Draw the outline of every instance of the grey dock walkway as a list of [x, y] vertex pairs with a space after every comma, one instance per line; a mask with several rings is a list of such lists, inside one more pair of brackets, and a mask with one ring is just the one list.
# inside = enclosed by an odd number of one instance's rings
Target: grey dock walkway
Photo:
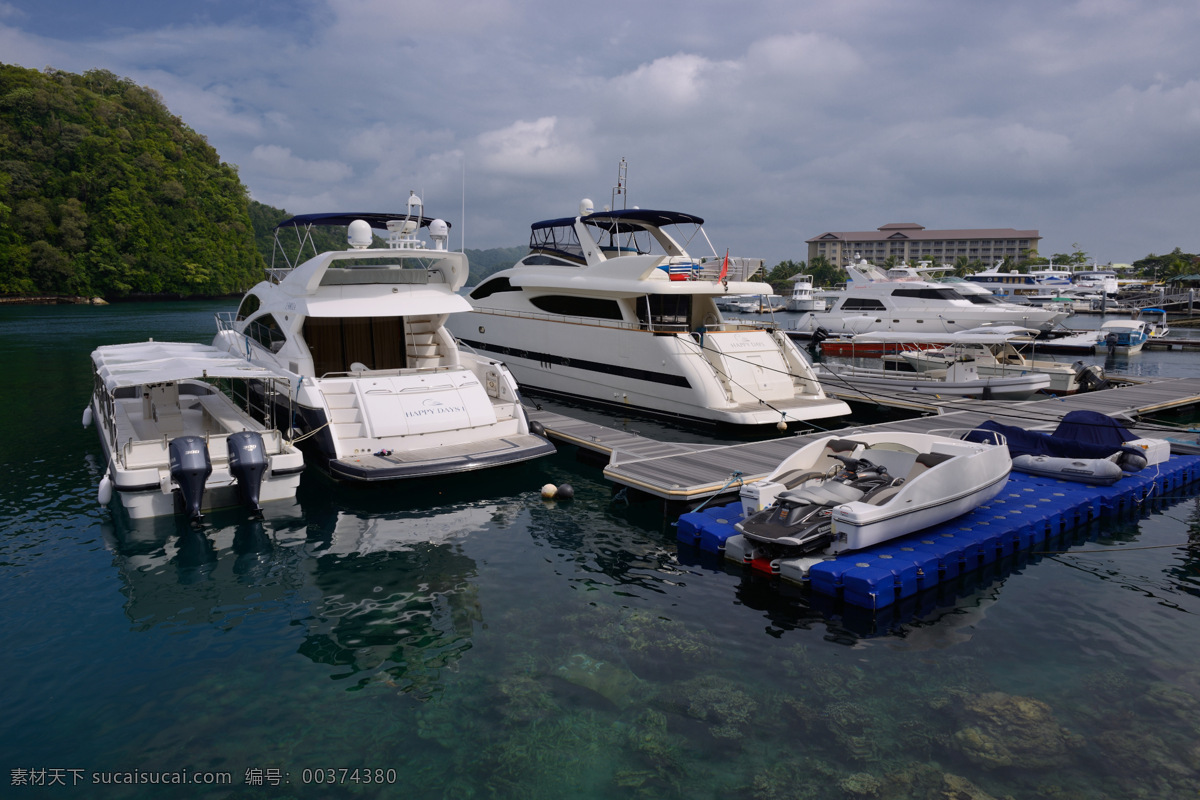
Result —
[[[634, 434], [548, 412], [530, 410], [530, 419], [541, 423], [550, 437], [610, 457], [603, 475], [619, 486], [632, 488], [668, 502], [689, 504], [737, 492], [741, 484], [763, 479], [785, 457], [808, 442], [828, 434], [823, 432], [727, 445], [660, 442]], [[1076, 409], [1091, 409], [1110, 416], [1132, 420], [1141, 415], [1200, 403], [1200, 378], [1161, 380], [1067, 397], [1018, 402], [968, 401], [949, 413], [840, 429], [839, 433], [892, 430], [914, 432], [971, 428], [990, 418], [1025, 427], [1054, 427], [1065, 414]]]

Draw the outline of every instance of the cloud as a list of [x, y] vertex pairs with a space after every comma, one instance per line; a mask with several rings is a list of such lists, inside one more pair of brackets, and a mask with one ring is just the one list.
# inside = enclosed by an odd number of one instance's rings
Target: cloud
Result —
[[330, 183], [347, 179], [354, 174], [350, 166], [341, 162], [329, 160], [308, 160], [294, 156], [289, 148], [276, 145], [258, 145], [251, 151], [249, 165], [253, 170], [266, 177], [320, 183]]
[[526, 178], [569, 175], [591, 165], [591, 159], [580, 146], [572, 140], [570, 133], [560, 131], [558, 117], [548, 116], [531, 121], [519, 120], [502, 129], [485, 132], [477, 137], [478, 161], [482, 168], [492, 173]]

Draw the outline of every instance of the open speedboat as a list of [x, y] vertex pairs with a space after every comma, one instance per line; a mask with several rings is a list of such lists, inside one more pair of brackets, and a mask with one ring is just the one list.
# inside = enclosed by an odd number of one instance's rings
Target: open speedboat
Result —
[[[360, 213], [299, 215], [276, 226], [277, 253], [283, 250], [280, 233], [295, 234], [304, 249], [315, 226], [346, 226], [350, 250], [321, 252], [291, 268], [269, 270], [269, 279], [251, 288], [235, 314], [220, 315], [214, 346], [290, 376], [296, 389], [274, 404], [282, 425], [313, 446], [317, 464], [338, 479], [364, 482], [449, 474], [525, 461], [551, 453], [554, 445], [531, 430], [512, 375], [501, 361], [460, 351], [444, 326], [447, 317], [471, 308], [456, 292], [468, 278], [466, 254], [446, 250], [447, 223], [426, 218], [419, 198], [410, 197], [405, 214]], [[376, 247], [372, 229], [387, 230], [386, 246]], [[417, 238], [427, 228], [434, 247]]]
[[[287, 396], [287, 386], [277, 373], [203, 344], [149, 342], [100, 347], [92, 353], [94, 387], [91, 403], [84, 415], [85, 426], [95, 420], [108, 467], [98, 492], [101, 503], [107, 505], [114, 493], [133, 520], [182, 512], [196, 522], [209, 509], [243, 504], [257, 514], [262, 503], [294, 497], [305, 462], [300, 451], [286, 442], [280, 432], [264, 422], [270, 411], [252, 406], [251, 396], [272, 396], [277, 389]], [[225, 391], [236, 393], [239, 403]]]
[[583, 200], [577, 216], [533, 223], [529, 251], [514, 267], [495, 273], [469, 293], [473, 312], [453, 318], [447, 325], [469, 347], [505, 360], [524, 388], [552, 395], [701, 422], [745, 426], [799, 422], [849, 414], [848, 405], [825, 395], [807, 360], [782, 331], [761, 325], [729, 322], [723, 319], [717, 302], [734, 295], [768, 296], [770, 284], [748, 280], [762, 266], [762, 260], [714, 257], [704, 262], [684, 249], [690, 239], [706, 242], [700, 218], [684, 213], [633, 208], [595, 211], [590, 200]]
[[789, 557], [815, 553], [830, 555], [864, 548], [958, 517], [997, 495], [1007, 482], [1012, 461], [1000, 435], [994, 434], [990, 443], [969, 442], [938, 433], [877, 432], [824, 437], [805, 445], [783, 461], [763, 480], [742, 488], [741, 499], [747, 517], [734, 527], [756, 547], [765, 547], [770, 557]]

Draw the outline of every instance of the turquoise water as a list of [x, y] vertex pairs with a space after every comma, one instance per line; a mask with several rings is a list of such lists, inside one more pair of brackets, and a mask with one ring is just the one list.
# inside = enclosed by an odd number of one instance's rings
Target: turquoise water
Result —
[[[1139, 517], [1102, 521], [1055, 545], [1066, 553], [1034, 555], [950, 587], [912, 613], [873, 619], [821, 603], [800, 591], [677, 548], [673, 529], [655, 507], [615, 503], [600, 470], [567, 452], [502, 473], [368, 491], [338, 487], [309, 470], [296, 500], [256, 523], [235, 510], [212, 514], [202, 535], [167, 519], [131, 527], [94, 502], [102, 460], [94, 432], [79, 425], [89, 392], [88, 353], [97, 345], [147, 338], [208, 341], [215, 310], [232, 310], [232, 302], [0, 309], [0, 342], [8, 372], [0, 400], [0, 603], [5, 624], [0, 733], [3, 797], [696, 798], [1176, 798], [1200, 790], [1200, 548], [1190, 543], [1200, 526], [1200, 507], [1190, 493], [1163, 498]], [[1146, 376], [1200, 375], [1200, 356], [1176, 351], [1113, 359], [1108, 370]], [[640, 421], [612, 420], [649, 435], [698, 439], [703, 436]], [[539, 486], [566, 481], [577, 489], [573, 503], [542, 501]], [[152, 780], [225, 780], [229, 784], [149, 785]]]

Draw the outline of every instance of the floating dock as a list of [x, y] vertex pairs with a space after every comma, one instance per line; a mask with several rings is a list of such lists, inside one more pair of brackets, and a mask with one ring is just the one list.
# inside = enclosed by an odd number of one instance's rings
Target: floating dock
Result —
[[1100, 487], [1012, 472], [1004, 490], [994, 500], [954, 520], [866, 549], [814, 562], [814, 558], [766, 559], [733, 527], [744, 516], [740, 502], [681, 515], [677, 529], [678, 541], [790, 581], [808, 585], [812, 591], [863, 609], [879, 610], [978, 569], [1035, 548], [1101, 516], [1118, 516], [1135, 512], [1146, 502], [1200, 480], [1200, 455], [1176, 455], [1164, 462], [1127, 475], [1111, 487]]

